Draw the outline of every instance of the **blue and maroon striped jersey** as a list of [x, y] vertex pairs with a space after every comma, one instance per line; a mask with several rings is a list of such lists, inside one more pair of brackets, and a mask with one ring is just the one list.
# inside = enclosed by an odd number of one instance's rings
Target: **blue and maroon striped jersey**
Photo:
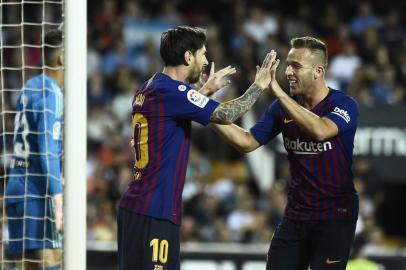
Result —
[[[290, 165], [291, 178], [289, 182], [288, 201], [285, 212], [286, 217], [296, 220], [348, 219], [358, 217], [358, 197], [353, 184], [353, 176], [351, 168], [355, 133], [357, 125], [358, 107], [356, 101], [341, 91], [330, 89], [329, 94], [310, 111], [321, 117], [326, 117], [332, 120], [337, 126], [339, 131], [337, 136], [322, 142], [317, 141], [300, 129], [284, 110], [278, 100], [272, 103], [262, 117], [250, 131], [259, 143], [265, 144], [281, 132], [283, 136], [283, 141]], [[296, 96], [294, 98], [299, 104], [303, 105], [302, 97]]]
[[133, 144], [135, 155], [134, 177], [121, 199], [119, 206], [125, 209], [152, 217], [169, 220], [176, 224], [181, 224], [181, 200], [189, 154], [191, 127], [191, 121], [196, 121], [203, 125], [207, 125], [213, 112], [217, 107], [219, 103], [199, 93], [188, 85], [182, 82], [174, 80], [162, 73], [158, 73], [149, 81], [143, 84], [135, 94], [133, 101], [132, 123], [133, 129]]

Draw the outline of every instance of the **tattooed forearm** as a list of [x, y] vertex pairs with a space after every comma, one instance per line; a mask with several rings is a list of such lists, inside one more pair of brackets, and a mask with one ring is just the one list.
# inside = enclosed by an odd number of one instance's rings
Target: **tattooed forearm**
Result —
[[229, 124], [233, 122], [240, 117], [250, 109], [257, 99], [262, 93], [264, 89], [253, 83], [246, 91], [243, 95], [238, 98], [232, 100], [224, 103], [221, 103], [212, 114], [210, 121], [215, 123], [222, 124]]

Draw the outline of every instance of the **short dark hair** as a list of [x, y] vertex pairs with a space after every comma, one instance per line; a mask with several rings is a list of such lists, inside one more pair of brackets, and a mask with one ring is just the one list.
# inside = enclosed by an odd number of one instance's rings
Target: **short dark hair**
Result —
[[322, 41], [318, 39], [313, 37], [306, 36], [304, 37], [300, 37], [291, 39], [290, 43], [292, 48], [306, 48], [310, 50], [313, 54], [320, 55], [324, 67], [327, 67], [328, 61], [328, 55], [327, 48], [326, 44]]
[[53, 29], [46, 32], [44, 38], [44, 61], [46, 66], [48, 66], [53, 67], [58, 65], [58, 58], [60, 55], [62, 51], [63, 45], [63, 34], [61, 30], [57, 29]]
[[191, 51], [194, 55], [197, 50], [202, 48], [206, 41], [206, 30], [202, 28], [196, 27], [183, 26], [179, 26], [173, 29], [170, 29], [162, 33], [161, 38], [160, 50], [160, 54], [165, 66], [176, 66], [186, 64], [184, 57], [184, 53], [187, 51]]

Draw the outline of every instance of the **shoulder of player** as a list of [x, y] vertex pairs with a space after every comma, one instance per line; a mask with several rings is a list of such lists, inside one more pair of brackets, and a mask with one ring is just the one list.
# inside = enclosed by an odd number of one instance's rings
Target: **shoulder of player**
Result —
[[29, 101], [30, 99], [33, 108], [42, 110], [45, 106], [49, 109], [53, 109], [57, 104], [63, 102], [62, 95], [60, 97], [57, 92], [52, 90], [46, 87], [45, 91], [28, 91], [31, 93], [27, 95]]
[[53, 92], [60, 91], [60, 87], [54, 79], [46, 75], [40, 74], [42, 75], [38, 75], [31, 78], [26, 82], [24, 86], [25, 90], [33, 90], [30, 92], [37, 92], [43, 95], [42, 91], [41, 90], [45, 89], [46, 91], [45, 95], [49, 93], [47, 92]]
[[272, 101], [270, 105], [268, 106], [267, 111], [267, 112], [276, 111], [282, 110], [282, 106], [279, 100], [278, 99], [273, 101]]
[[185, 93], [185, 95], [188, 91], [192, 89], [193, 88], [189, 85], [185, 83], [179, 81], [171, 80], [157, 80], [159, 81], [154, 81], [154, 83], [152, 87], [159, 93], [172, 94], [180, 94]]
[[340, 103], [353, 104], [357, 107], [358, 107], [358, 103], [353, 97], [342, 91], [334, 89], [331, 89], [332, 93], [332, 98], [336, 101]]
[[43, 92], [41, 91], [43, 88], [43, 80], [40, 79], [38, 75], [34, 77], [30, 78], [24, 85], [20, 94], [19, 100], [23, 103], [25, 107], [30, 107], [42, 101], [43, 97]]
[[24, 89], [29, 90], [33, 90], [42, 89], [44, 84], [44, 81], [42, 75], [38, 75], [33, 77], [32, 76], [29, 80], [28, 79], [24, 85]]

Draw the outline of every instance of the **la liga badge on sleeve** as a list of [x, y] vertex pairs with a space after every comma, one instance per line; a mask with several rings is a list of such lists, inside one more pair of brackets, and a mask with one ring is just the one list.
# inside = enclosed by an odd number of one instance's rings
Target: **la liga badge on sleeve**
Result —
[[209, 98], [205, 96], [193, 89], [192, 89], [187, 92], [187, 99], [193, 104], [201, 108], [204, 108], [209, 101]]

